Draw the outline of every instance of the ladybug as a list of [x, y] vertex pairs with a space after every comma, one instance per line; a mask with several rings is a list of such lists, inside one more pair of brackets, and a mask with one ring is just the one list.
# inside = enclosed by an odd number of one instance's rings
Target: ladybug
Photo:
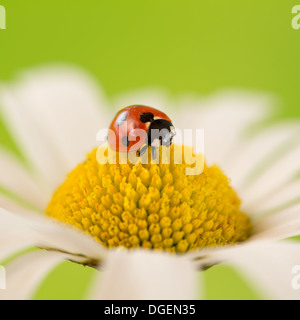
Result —
[[127, 152], [135, 151], [139, 157], [144, 154], [148, 148], [150, 145], [153, 158], [154, 160], [156, 157], [156, 149], [160, 144], [168, 147], [172, 144], [172, 140], [175, 135], [175, 130], [170, 118], [164, 113], [154, 108], [143, 105], [131, 105], [120, 110], [116, 115], [109, 128], [108, 141], [110, 148], [119, 152]]

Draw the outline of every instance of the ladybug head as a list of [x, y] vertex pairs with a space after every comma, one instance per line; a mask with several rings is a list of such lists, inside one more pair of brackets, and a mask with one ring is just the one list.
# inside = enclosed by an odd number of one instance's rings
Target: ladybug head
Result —
[[152, 121], [148, 129], [148, 145], [152, 145], [153, 141], [158, 140], [160, 141], [160, 144], [168, 147], [172, 144], [172, 140], [175, 135], [175, 130], [173, 125], [170, 121], [163, 119], [157, 119]]

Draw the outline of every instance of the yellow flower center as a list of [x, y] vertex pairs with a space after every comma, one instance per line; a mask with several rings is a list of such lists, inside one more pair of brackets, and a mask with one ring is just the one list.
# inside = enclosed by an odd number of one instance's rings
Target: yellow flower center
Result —
[[[186, 169], [190, 166], [183, 159], [183, 164], [177, 164], [172, 156], [169, 164], [143, 164], [139, 161], [134, 164], [109, 164], [100, 164], [97, 160], [97, 150], [95, 149], [88, 156], [87, 160], [76, 167], [54, 194], [46, 210], [47, 215], [71, 225], [88, 233], [105, 246], [110, 248], [120, 246], [128, 248], [142, 247], [152, 249], [160, 249], [180, 253], [207, 246], [213, 246], [238, 243], [247, 239], [250, 235], [251, 225], [249, 218], [240, 211], [240, 200], [230, 185], [230, 181], [217, 166], [208, 167], [204, 165], [203, 173], [196, 175], [186, 175]], [[171, 145], [171, 155], [175, 147]]]

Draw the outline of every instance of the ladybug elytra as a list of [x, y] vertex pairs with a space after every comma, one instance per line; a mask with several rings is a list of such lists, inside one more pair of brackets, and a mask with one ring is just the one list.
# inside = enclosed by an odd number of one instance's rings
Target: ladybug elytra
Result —
[[143, 155], [150, 145], [153, 158], [156, 159], [156, 149], [160, 144], [168, 147], [172, 144], [172, 140], [175, 134], [175, 130], [170, 118], [164, 113], [152, 107], [141, 105], [133, 105], [122, 109], [117, 113], [109, 128], [108, 141], [110, 147], [115, 151], [122, 152], [136, 151], [139, 156]]

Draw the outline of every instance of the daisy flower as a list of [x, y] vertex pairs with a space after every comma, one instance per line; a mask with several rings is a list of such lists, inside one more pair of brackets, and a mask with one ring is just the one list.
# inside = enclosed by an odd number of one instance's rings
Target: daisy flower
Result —
[[[63, 66], [50, 66], [23, 73], [13, 84], [1, 84], [0, 92], [1, 113], [23, 158], [2, 147], [0, 159], [0, 207], [0, 261], [10, 258], [6, 266], [6, 290], [0, 290], [0, 299], [29, 299], [49, 271], [66, 259], [102, 270], [101, 276], [93, 280], [89, 297], [95, 299], [194, 299], [197, 291], [196, 272], [220, 263], [234, 266], [271, 298], [282, 299], [298, 299], [300, 294], [293, 285], [294, 267], [300, 264], [300, 244], [291, 240], [279, 241], [298, 235], [300, 231], [300, 183], [298, 178], [300, 149], [299, 138], [300, 122], [282, 122], [254, 130], [253, 125], [271, 116], [273, 101], [268, 95], [235, 91], [220, 92], [204, 99], [189, 94], [174, 101], [158, 89], [144, 90], [120, 96], [111, 102], [107, 102], [97, 83], [81, 70]], [[157, 107], [170, 115], [176, 128], [205, 129], [205, 162], [202, 175], [185, 176], [186, 163], [178, 165], [102, 164], [97, 163], [96, 135], [99, 129], [107, 128], [113, 116], [109, 104], [119, 108], [137, 103]]]

